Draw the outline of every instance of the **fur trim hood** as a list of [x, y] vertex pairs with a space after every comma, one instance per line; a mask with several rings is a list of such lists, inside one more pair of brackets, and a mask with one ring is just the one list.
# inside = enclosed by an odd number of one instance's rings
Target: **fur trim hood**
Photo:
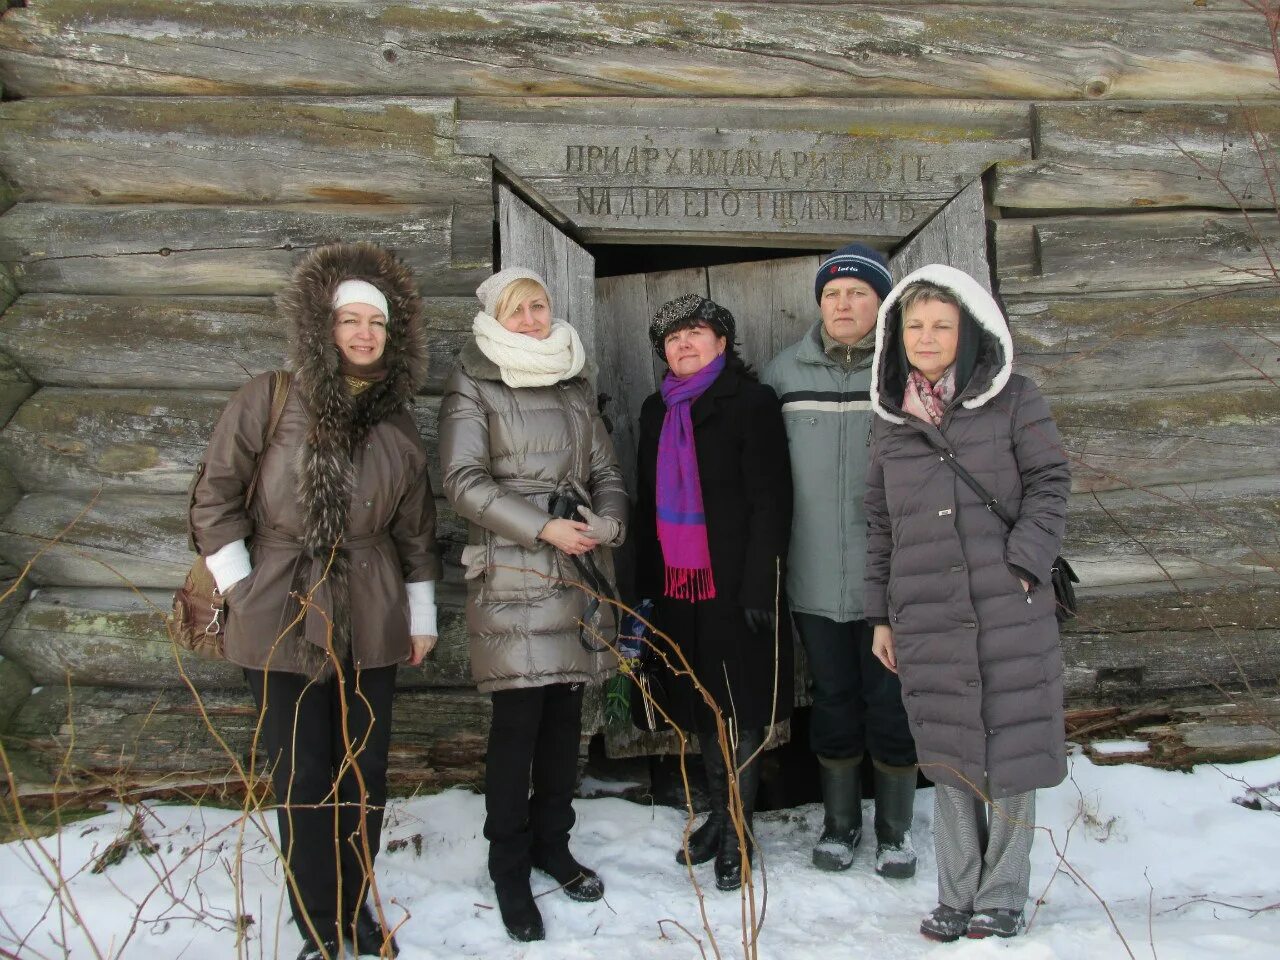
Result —
[[[276, 299], [281, 316], [292, 324], [295, 383], [308, 415], [306, 439], [299, 449], [297, 494], [304, 518], [302, 539], [304, 551], [317, 565], [332, 558], [327, 577], [332, 599], [332, 639], [334, 655], [341, 660], [349, 650], [350, 624], [347, 552], [333, 548], [346, 534], [351, 496], [355, 483], [352, 453], [376, 424], [410, 410], [414, 394], [426, 377], [427, 355], [421, 320], [422, 304], [411, 269], [388, 251], [369, 243], [339, 243], [316, 248], [299, 261], [288, 285]], [[353, 397], [342, 372], [340, 352], [334, 341], [332, 301], [336, 287], [346, 279], [366, 280], [383, 293], [389, 305], [383, 368], [386, 375]], [[304, 661], [313, 677], [331, 670], [328, 651], [308, 642]]]
[[975, 322], [982, 336], [977, 363], [968, 384], [961, 385], [963, 407], [976, 409], [999, 394], [1012, 374], [1013, 346], [1007, 320], [993, 296], [968, 274], [946, 264], [931, 264], [917, 269], [897, 283], [881, 305], [877, 321], [870, 393], [872, 409], [881, 418], [898, 425], [906, 421], [900, 410], [900, 397], [886, 396], [884, 391], [896, 386], [900, 395], [902, 384], [895, 384], [890, 368], [895, 367], [900, 335], [900, 313], [896, 301], [907, 286], [918, 281], [927, 281], [950, 291]]

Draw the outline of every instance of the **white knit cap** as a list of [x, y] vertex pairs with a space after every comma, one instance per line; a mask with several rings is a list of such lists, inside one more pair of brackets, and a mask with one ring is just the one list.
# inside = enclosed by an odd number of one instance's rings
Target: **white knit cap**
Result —
[[483, 305], [486, 313], [492, 316], [502, 293], [507, 286], [518, 279], [529, 279], [537, 282], [549, 293], [546, 281], [535, 271], [518, 267], [510, 267], [502, 270], [492, 275], [479, 285], [476, 290], [476, 295]]
[[348, 279], [341, 282], [335, 290], [333, 300], [333, 308], [337, 310], [346, 305], [357, 303], [373, 306], [381, 311], [384, 317], [390, 318], [387, 299], [381, 291], [371, 283], [358, 279]]

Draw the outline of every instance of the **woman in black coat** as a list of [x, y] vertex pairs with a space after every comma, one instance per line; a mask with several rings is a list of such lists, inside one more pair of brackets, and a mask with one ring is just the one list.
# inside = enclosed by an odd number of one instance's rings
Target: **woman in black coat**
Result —
[[[782, 588], [791, 522], [792, 493], [788, 446], [778, 400], [772, 389], [759, 383], [734, 351], [735, 322], [728, 310], [695, 294], [665, 303], [651, 323], [650, 339], [670, 368], [661, 390], [646, 399], [640, 418], [635, 528], [638, 595], [656, 600], [655, 623], [685, 657], [698, 680], [712, 696], [733, 742], [738, 785], [748, 830], [759, 781], [759, 762], [743, 764], [760, 749], [767, 727], [790, 716], [792, 705], [792, 646], [789, 630], [780, 635], [776, 624], [787, 623]], [[709, 817], [677, 854], [678, 862], [703, 863], [714, 857], [717, 885], [728, 891], [741, 885], [742, 851], [729, 818], [729, 774], [717, 740], [717, 716], [688, 678], [666, 674], [663, 678], [663, 707], [680, 727], [698, 732], [713, 806]], [[665, 649], [671, 664], [681, 665], [675, 650]]]

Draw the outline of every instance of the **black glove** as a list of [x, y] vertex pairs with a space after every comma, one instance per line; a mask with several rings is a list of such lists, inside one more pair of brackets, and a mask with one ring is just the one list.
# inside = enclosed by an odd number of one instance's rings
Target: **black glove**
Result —
[[775, 613], [771, 610], [744, 608], [744, 614], [748, 627], [754, 632], [768, 632], [771, 636], [775, 631], [776, 619]]

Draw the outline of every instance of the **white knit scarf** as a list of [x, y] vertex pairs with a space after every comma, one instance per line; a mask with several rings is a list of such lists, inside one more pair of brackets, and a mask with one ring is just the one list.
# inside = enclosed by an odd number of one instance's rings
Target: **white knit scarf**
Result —
[[514, 388], [550, 385], [576, 376], [585, 365], [585, 352], [577, 331], [564, 321], [553, 321], [547, 338], [539, 340], [527, 335], [509, 331], [484, 310], [477, 313], [472, 326], [477, 345], [486, 357], [499, 367], [502, 381], [507, 385]]

